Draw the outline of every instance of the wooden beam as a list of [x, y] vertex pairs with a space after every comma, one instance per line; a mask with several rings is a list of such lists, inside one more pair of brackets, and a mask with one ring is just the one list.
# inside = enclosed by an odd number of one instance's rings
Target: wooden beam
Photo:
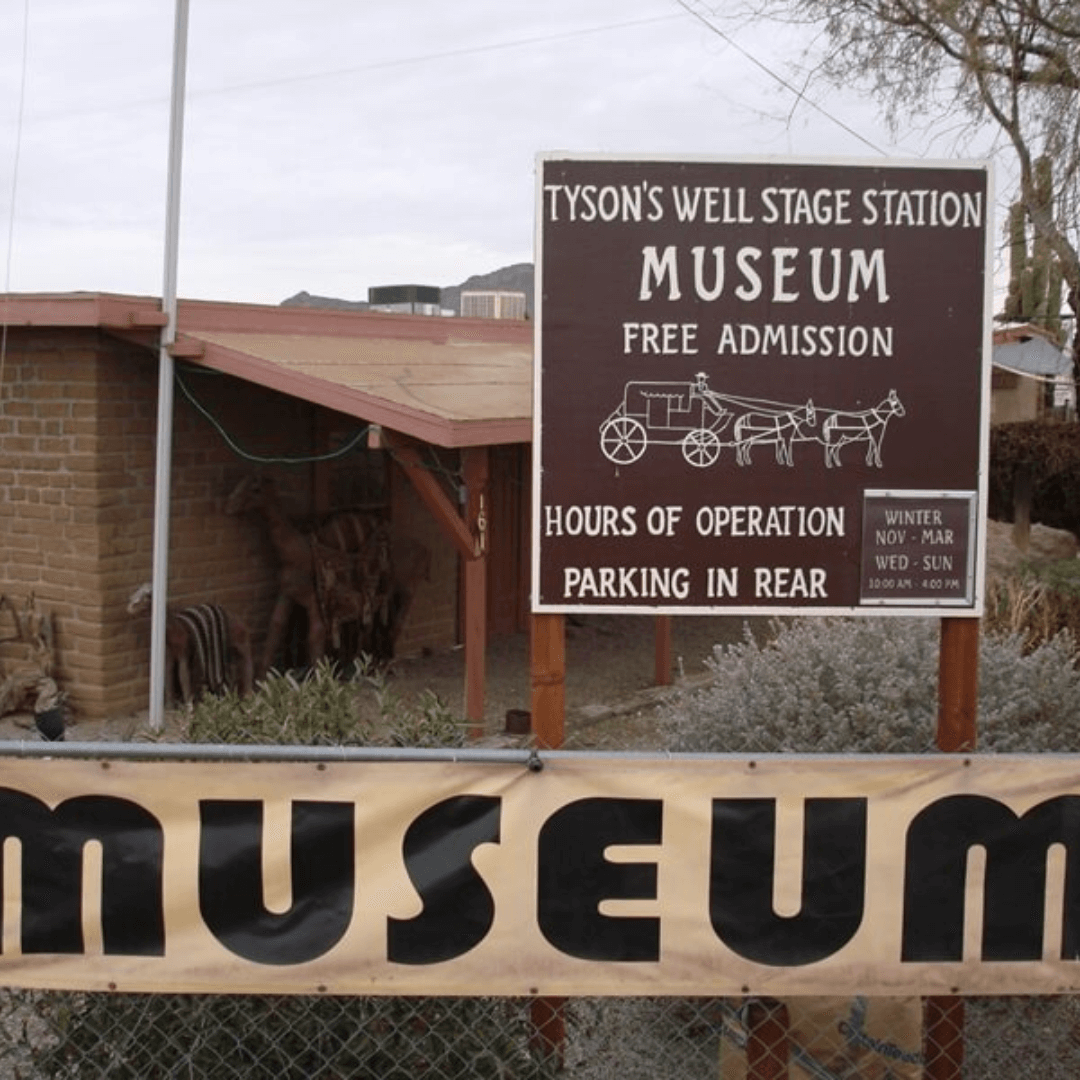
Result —
[[487, 626], [487, 524], [490, 519], [489, 451], [485, 446], [462, 450], [462, 469], [466, 487], [466, 523], [474, 527], [469, 534], [475, 534], [479, 549], [479, 556], [465, 559], [464, 574], [466, 697], [466, 716], [471, 737], [480, 737], [484, 732]]
[[960, 1080], [963, 1075], [965, 1007], [965, 999], [958, 996], [939, 996], [926, 998], [924, 1009], [924, 1028], [923, 1045], [924, 1065], [923, 1080]]
[[556, 998], [533, 998], [530, 1008], [532, 1031], [529, 1041], [533, 1052], [542, 1059], [553, 1073], [561, 1073], [564, 1067], [566, 1035], [566, 1013], [567, 997]]
[[532, 614], [531, 621], [532, 723], [537, 746], [542, 749], [556, 749], [562, 746], [565, 739], [565, 676], [566, 672], [564, 615], [558, 614]]
[[182, 336], [167, 347], [167, 351], [173, 358], [198, 360], [204, 358], [206, 351], [206, 345], [201, 341]]
[[1031, 524], [1031, 511], [1033, 495], [1033, 476], [1031, 466], [1022, 463], [1015, 473], [1013, 487], [1013, 522], [1012, 537], [1014, 545], [1022, 552], [1027, 552], [1030, 546]]
[[975, 750], [977, 738], [977, 708], [980, 620], [973, 618], [946, 617], [941, 620], [939, 666], [939, 705], [936, 741], [939, 750], [949, 752]]
[[789, 1073], [790, 1041], [790, 1023], [787, 1006], [781, 1001], [771, 998], [752, 998], [748, 1003], [746, 1016], [747, 1036], [746, 1055], [748, 1080], [787, 1080]]
[[[565, 617], [561, 614], [535, 614], [531, 615], [531, 636], [532, 724], [536, 745], [539, 749], [559, 749], [565, 740]], [[565, 1053], [566, 1029], [566, 997], [541, 997], [533, 999], [530, 1010], [533, 1028], [532, 1046], [557, 1072], [562, 1070]]]
[[[941, 620], [939, 661], [938, 716], [936, 743], [940, 750], [948, 752], [966, 752], [975, 750], [977, 737], [977, 708], [980, 620], [973, 618], [946, 617]], [[965, 1005], [963, 997], [938, 996], [926, 998], [924, 1026], [924, 1077], [928, 1080], [960, 1080], [963, 1073]]]
[[458, 509], [449, 498], [433, 473], [424, 463], [418, 448], [395, 433], [383, 428], [382, 439], [392, 452], [394, 460], [401, 466], [421, 499], [464, 559], [471, 560], [478, 556], [477, 540], [461, 517]]

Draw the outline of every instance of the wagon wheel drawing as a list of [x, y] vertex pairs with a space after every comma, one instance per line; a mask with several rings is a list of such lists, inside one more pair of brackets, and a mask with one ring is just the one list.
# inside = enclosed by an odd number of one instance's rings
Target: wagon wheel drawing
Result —
[[718, 459], [721, 449], [720, 439], [714, 431], [703, 428], [690, 431], [683, 439], [681, 444], [683, 456], [688, 463], [696, 467], [706, 467], [711, 465]]
[[641, 457], [647, 446], [647, 436], [644, 426], [632, 417], [616, 416], [608, 419], [602, 426], [600, 432], [601, 447], [606, 457], [614, 463], [622, 465], [631, 464]]

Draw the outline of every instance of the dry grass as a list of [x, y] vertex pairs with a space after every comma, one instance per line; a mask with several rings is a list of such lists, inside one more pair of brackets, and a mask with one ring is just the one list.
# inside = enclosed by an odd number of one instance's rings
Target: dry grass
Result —
[[1016, 634], [1023, 638], [1026, 650], [1030, 651], [1063, 631], [1069, 632], [1075, 641], [1080, 642], [1080, 569], [1074, 560], [1067, 563], [1051, 563], [1039, 568], [1023, 567], [1012, 573], [988, 581], [984, 631], [989, 634]]

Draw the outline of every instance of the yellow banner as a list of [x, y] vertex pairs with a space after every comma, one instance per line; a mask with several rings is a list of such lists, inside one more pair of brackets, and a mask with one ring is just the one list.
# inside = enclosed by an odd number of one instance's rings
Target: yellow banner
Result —
[[0, 759], [0, 821], [3, 837], [0, 981], [13, 986], [91, 990], [364, 994], [567, 995], [898, 995], [1074, 992], [1080, 985], [1080, 757], [634, 758], [550, 754], [539, 772], [518, 764], [462, 762], [216, 763]]

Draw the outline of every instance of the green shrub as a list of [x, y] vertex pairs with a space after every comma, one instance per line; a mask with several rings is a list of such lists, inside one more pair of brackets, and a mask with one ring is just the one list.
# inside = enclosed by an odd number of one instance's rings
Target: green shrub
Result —
[[1032, 503], [1030, 513], [1032, 521], [1071, 531], [1080, 537], [1080, 486], [1075, 482], [1080, 470], [1080, 424], [1051, 421], [1022, 421], [992, 426], [990, 436], [990, 465], [988, 481], [989, 516], [995, 520], [1012, 521], [1014, 492], [1018, 474], [1026, 473], [1031, 482]]
[[193, 708], [186, 730], [187, 741], [195, 743], [260, 745], [454, 747], [466, 745], [467, 725], [456, 718], [433, 692], [425, 690], [415, 700], [394, 695], [382, 674], [365, 661], [354, 666], [349, 678], [342, 678], [334, 664], [326, 659], [299, 678], [290, 673], [271, 672], [246, 699], [233, 692], [202, 698]]

